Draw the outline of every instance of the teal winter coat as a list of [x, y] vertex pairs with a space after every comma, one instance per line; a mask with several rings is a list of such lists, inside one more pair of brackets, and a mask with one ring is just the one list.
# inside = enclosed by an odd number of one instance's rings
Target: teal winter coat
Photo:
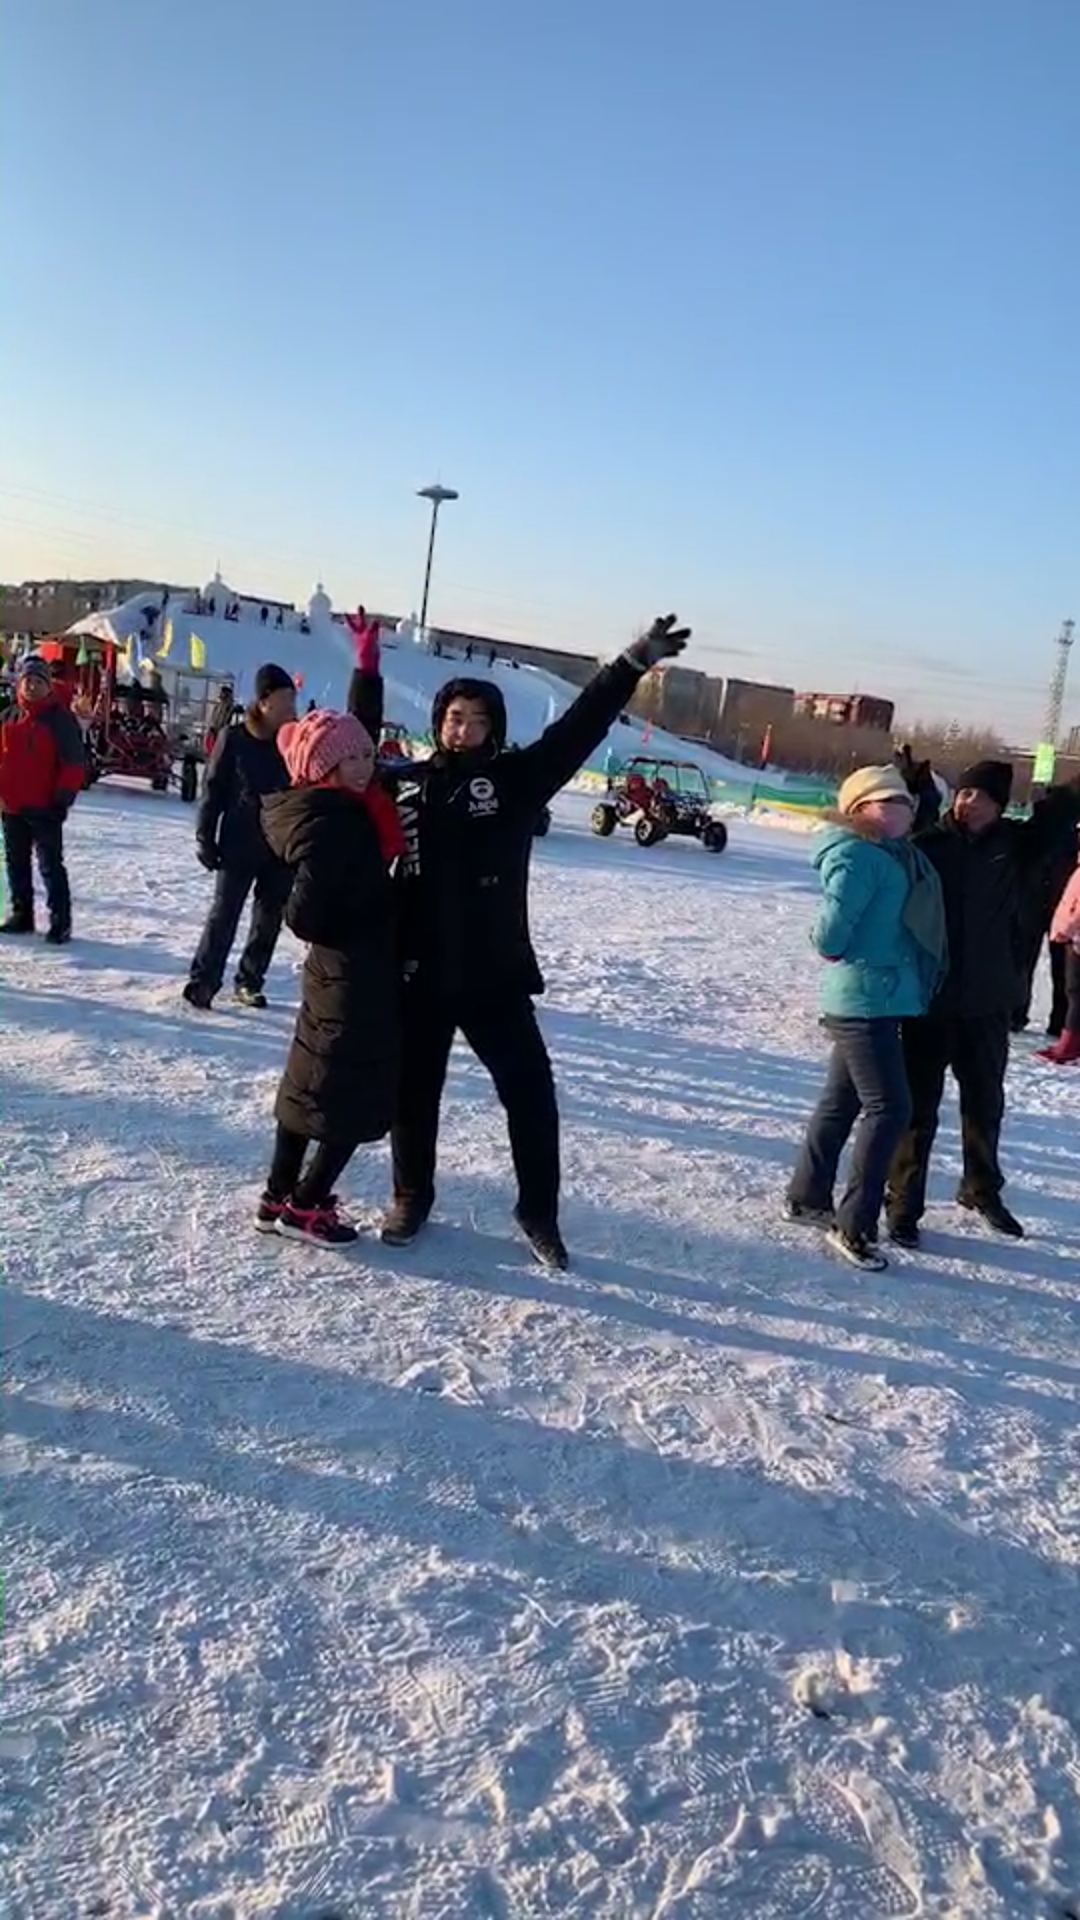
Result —
[[821, 990], [822, 1013], [837, 1019], [897, 1019], [925, 1015], [946, 967], [946, 935], [940, 883], [932, 866], [910, 841], [891, 842], [877, 836], [871, 827], [847, 820], [830, 825], [815, 841], [812, 858], [821, 880], [823, 901], [810, 938], [819, 954], [828, 961]]

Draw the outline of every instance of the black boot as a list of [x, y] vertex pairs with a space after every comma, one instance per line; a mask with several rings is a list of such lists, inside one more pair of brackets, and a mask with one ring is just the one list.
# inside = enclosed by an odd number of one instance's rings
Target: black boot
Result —
[[35, 932], [33, 914], [14, 911], [0, 925], [0, 935], [31, 935]]
[[430, 1205], [409, 1196], [396, 1196], [385, 1214], [380, 1235], [382, 1242], [388, 1246], [403, 1247], [411, 1245], [422, 1231], [429, 1217]]
[[983, 1200], [970, 1196], [958, 1194], [958, 1204], [964, 1209], [975, 1213], [995, 1232], [1012, 1239], [1023, 1239], [1026, 1233], [1022, 1225], [1004, 1204], [998, 1196]]
[[569, 1264], [569, 1256], [556, 1222], [542, 1222], [531, 1220], [523, 1214], [520, 1207], [514, 1209], [514, 1218], [520, 1230], [529, 1243], [539, 1263], [546, 1268], [557, 1271], [565, 1271]]
[[49, 927], [44, 936], [45, 943], [54, 946], [61, 946], [69, 943], [71, 939], [71, 927], [60, 923], [54, 923]]

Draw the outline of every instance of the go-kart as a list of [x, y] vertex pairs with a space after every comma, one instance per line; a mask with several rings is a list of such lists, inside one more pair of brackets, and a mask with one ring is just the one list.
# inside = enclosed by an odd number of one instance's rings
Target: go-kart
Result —
[[590, 820], [593, 833], [603, 838], [611, 835], [619, 824], [631, 828], [638, 844], [649, 848], [671, 835], [697, 838], [709, 852], [723, 852], [728, 840], [726, 824], [714, 814], [707, 779], [698, 763], [650, 756], [634, 756], [616, 774], [609, 777], [607, 794], [594, 808]]

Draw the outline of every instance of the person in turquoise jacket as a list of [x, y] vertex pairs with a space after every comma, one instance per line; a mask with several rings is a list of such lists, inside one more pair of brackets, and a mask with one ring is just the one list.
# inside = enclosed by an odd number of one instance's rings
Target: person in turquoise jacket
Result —
[[[788, 1192], [786, 1214], [792, 1221], [825, 1227], [833, 1249], [858, 1267], [880, 1271], [887, 1263], [877, 1247], [878, 1226], [891, 1158], [909, 1122], [911, 1109], [900, 1022], [927, 1013], [947, 958], [941, 887], [933, 867], [910, 842], [915, 806], [900, 772], [889, 766], [861, 768], [844, 782], [825, 832], [815, 841], [813, 858], [824, 896], [810, 939], [828, 965], [821, 991], [822, 1023], [833, 1042], [825, 1088], [809, 1123]], [[847, 1185], [835, 1208], [833, 1198], [840, 1157], [858, 1121]]]

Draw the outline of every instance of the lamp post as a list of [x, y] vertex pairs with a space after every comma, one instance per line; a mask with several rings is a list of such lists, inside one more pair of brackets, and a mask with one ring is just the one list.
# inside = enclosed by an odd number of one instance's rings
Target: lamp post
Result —
[[426, 632], [428, 599], [439, 510], [443, 503], [457, 500], [460, 496], [455, 490], [435, 484], [419, 490], [417, 496], [431, 501], [431, 520], [419, 624], [421, 633]]

